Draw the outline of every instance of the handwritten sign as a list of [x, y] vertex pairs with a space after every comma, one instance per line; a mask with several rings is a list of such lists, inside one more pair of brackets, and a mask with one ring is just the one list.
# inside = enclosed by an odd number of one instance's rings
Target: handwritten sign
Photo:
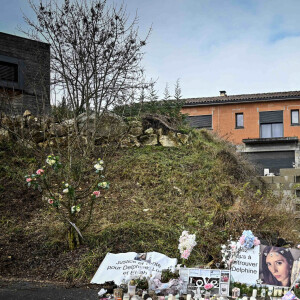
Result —
[[252, 249], [250, 249], [246, 251], [241, 251], [237, 257], [236, 261], [233, 264], [231, 268], [231, 275], [234, 281], [237, 282], [249, 284], [256, 284], [259, 277], [259, 248], [261, 248], [257, 246]]

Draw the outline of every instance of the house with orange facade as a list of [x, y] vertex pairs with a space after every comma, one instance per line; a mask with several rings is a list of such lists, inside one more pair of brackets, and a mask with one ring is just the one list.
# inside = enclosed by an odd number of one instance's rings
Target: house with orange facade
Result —
[[237, 149], [244, 154], [257, 165], [259, 172], [263, 173], [266, 168], [271, 173], [278, 174], [280, 169], [285, 168], [300, 167], [300, 153], [299, 149], [300, 127], [299, 113], [300, 107], [300, 91], [236, 95], [227, 95], [225, 91], [220, 91], [220, 95], [215, 97], [208, 97], [184, 99], [184, 104], [182, 109], [182, 113], [187, 114], [190, 125], [195, 128], [204, 128], [214, 131], [221, 137], [237, 145]]

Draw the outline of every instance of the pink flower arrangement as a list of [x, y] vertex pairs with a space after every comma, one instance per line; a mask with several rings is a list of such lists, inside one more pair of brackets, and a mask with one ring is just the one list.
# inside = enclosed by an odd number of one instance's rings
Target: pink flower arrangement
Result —
[[186, 251], [185, 249], [181, 255], [181, 258], [186, 259], [188, 259], [189, 255], [190, 257], [191, 251], [188, 249], [186, 249]]
[[26, 178], [26, 182], [28, 183], [32, 181], [32, 178]]
[[255, 237], [253, 242], [254, 244], [254, 246], [256, 246], [260, 245], [260, 240], [256, 237]]
[[44, 172], [44, 170], [42, 169], [38, 169], [36, 172], [37, 175], [42, 175]]
[[204, 285], [204, 289], [208, 291], [212, 289], [214, 286], [212, 283], [208, 283]]
[[100, 191], [95, 191], [91, 194], [94, 194], [92, 195], [96, 197], [95, 198], [101, 197], [100, 196]]
[[246, 236], [242, 235], [239, 240], [239, 242], [242, 246], [243, 245], [245, 241], [245, 237]]

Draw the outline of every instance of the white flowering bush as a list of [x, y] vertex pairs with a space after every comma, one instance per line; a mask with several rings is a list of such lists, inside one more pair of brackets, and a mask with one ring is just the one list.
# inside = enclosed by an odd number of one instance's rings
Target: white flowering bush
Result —
[[57, 213], [64, 222], [68, 228], [68, 243], [70, 249], [74, 249], [77, 245], [81, 244], [83, 239], [82, 232], [91, 222], [93, 208], [96, 200], [101, 197], [103, 191], [109, 189], [109, 183], [105, 180], [104, 169], [104, 161], [99, 158], [94, 166], [94, 173], [92, 168], [88, 169], [88, 177], [78, 181], [78, 176], [80, 177], [84, 174], [76, 174], [76, 178], [72, 178], [71, 173], [68, 168], [61, 163], [59, 156], [49, 155], [46, 159], [46, 165], [38, 169], [34, 174], [24, 176], [29, 188], [38, 189], [42, 194], [42, 199], [46, 201], [50, 206], [53, 212]]

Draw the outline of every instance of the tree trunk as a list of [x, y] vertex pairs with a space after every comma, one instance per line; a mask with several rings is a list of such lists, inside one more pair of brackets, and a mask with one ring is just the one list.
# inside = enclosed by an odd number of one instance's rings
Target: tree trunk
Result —
[[82, 244], [82, 240], [81, 238], [77, 232], [73, 227], [74, 226], [70, 226], [68, 230], [68, 240], [69, 250], [73, 250], [77, 247]]

